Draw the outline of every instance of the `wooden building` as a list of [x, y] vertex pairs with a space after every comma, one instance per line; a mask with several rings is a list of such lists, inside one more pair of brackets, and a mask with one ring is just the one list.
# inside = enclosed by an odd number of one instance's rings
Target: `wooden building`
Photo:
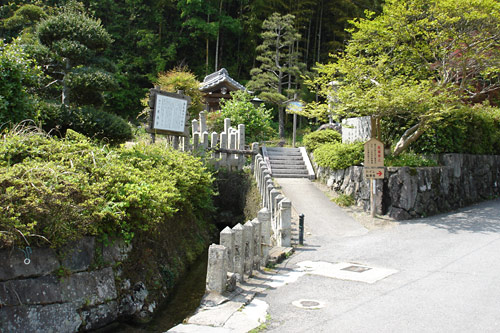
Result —
[[215, 111], [220, 109], [220, 99], [231, 99], [230, 92], [240, 90], [246, 90], [246, 88], [235, 80], [230, 77], [226, 69], [223, 68], [218, 71], [206, 76], [201, 84], [199, 89], [203, 94], [205, 101], [207, 111]]

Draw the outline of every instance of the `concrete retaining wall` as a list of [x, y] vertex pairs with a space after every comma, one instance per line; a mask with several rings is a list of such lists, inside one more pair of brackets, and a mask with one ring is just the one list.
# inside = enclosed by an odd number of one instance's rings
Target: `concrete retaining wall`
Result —
[[[441, 167], [424, 167], [420, 168], [400, 167], [387, 167], [385, 178], [376, 182], [378, 196], [376, 197], [378, 210], [377, 214], [386, 214], [396, 219], [406, 219], [431, 215], [455, 209], [500, 195], [500, 156], [460, 154], [445, 154], [438, 157]], [[315, 165], [317, 178], [331, 189], [354, 197], [358, 205], [369, 211], [369, 184], [363, 175], [363, 167], [355, 166], [342, 170], [331, 170]]]

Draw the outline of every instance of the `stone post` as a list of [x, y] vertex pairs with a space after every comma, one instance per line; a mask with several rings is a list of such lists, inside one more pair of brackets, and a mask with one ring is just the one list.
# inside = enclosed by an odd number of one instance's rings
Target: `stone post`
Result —
[[271, 209], [271, 192], [274, 188], [274, 184], [272, 180], [271, 180], [267, 182], [266, 200], [267, 206], [265, 206], [269, 209]]
[[267, 201], [268, 201], [267, 191], [269, 182], [273, 183], [272, 182], [272, 178], [269, 174], [269, 171], [265, 170], [264, 173], [265, 175], [263, 185], [261, 190], [262, 192], [262, 206], [267, 207], [268, 207]]
[[199, 113], [200, 125], [200, 132], [203, 133], [207, 131], [207, 115], [206, 111], [202, 111]]
[[[234, 132], [233, 131], [230, 135], [229, 143], [230, 145], [230, 149], [234, 150], [235, 148], [236, 150], [236, 133]], [[230, 164], [232, 170], [232, 167], [237, 166], [237, 163], [236, 154], [230, 154], [228, 159]]]
[[280, 214], [280, 222], [279, 224], [281, 228], [281, 242], [280, 246], [285, 247], [291, 247], [291, 202], [288, 198], [284, 198], [279, 204]]
[[209, 136], [209, 135], [207, 131], [203, 131], [205, 132], [202, 132], [202, 145], [206, 151], [207, 147], [208, 149], [209, 141], [208, 143], [209, 139], [208, 140]]
[[262, 254], [261, 265], [266, 266], [269, 257], [269, 253], [271, 240], [270, 241], [271, 235], [270, 214], [268, 208], [263, 208], [257, 213], [257, 218], [261, 225], [261, 240]]
[[[211, 141], [210, 145], [212, 149], [215, 149], [217, 147], [218, 141], [218, 134], [216, 132], [212, 132], [211, 135]], [[214, 160], [219, 156], [217, 156], [218, 154], [214, 151], [212, 151], [212, 159]]]
[[256, 170], [255, 166], [258, 165], [257, 160], [258, 162], [257, 156], [259, 155], [258, 153], [259, 149], [259, 145], [257, 142], [253, 142], [255, 143], [252, 143], [251, 148], [252, 152], [256, 153], [255, 154], [252, 159], [251, 170], [251, 171], [254, 175], [255, 170]]
[[193, 136], [195, 134], [193, 133], [200, 132], [199, 128], [199, 124], [198, 119], [197, 121], [196, 119], [192, 121], [192, 132]]
[[172, 145], [174, 150], [179, 150], [179, 136], [175, 135], [177, 136], [173, 136], [172, 141]]
[[254, 239], [254, 250], [253, 265], [254, 269], [259, 269], [262, 256], [261, 235], [261, 224], [258, 220], [257, 218], [256, 218], [251, 221], [254, 227], [253, 241]]
[[200, 138], [200, 133], [198, 132], [194, 132], [193, 135], [193, 149], [196, 153], [198, 149], [199, 148]]
[[227, 227], [221, 231], [220, 236], [220, 245], [223, 245], [227, 250], [228, 259], [227, 262], [227, 271], [235, 273], [234, 264], [235, 242], [234, 232], [228, 227]]
[[224, 132], [230, 134], [229, 130], [231, 126], [231, 122], [230, 118], [225, 118], [224, 121]]
[[206, 288], [207, 291], [212, 292], [223, 293], [226, 289], [227, 274], [226, 267], [227, 250], [223, 245], [212, 244], [209, 248], [207, 269]]
[[245, 125], [243, 124], [239, 124], [237, 133], [238, 135], [238, 148], [236, 149], [243, 150], [245, 149]]
[[[227, 149], [228, 147], [228, 139], [227, 134], [228, 133], [224, 132], [220, 134], [220, 145], [221, 149]], [[222, 152], [220, 154], [220, 165], [223, 166], [227, 166], [227, 154], [228, 153]]]
[[182, 149], [184, 152], [188, 152], [190, 148], [189, 145], [189, 137], [183, 137], [182, 140]]
[[253, 267], [254, 247], [254, 242], [253, 237], [254, 231], [254, 227], [251, 221], [247, 221], [243, 226], [243, 230], [244, 252], [245, 265], [244, 266], [245, 273], [249, 276], [252, 276]]
[[234, 236], [234, 246], [235, 244], [234, 253], [234, 273], [239, 274], [238, 279], [241, 283], [244, 279], [244, 251], [243, 230], [243, 226], [239, 223], [233, 228]]
[[269, 211], [271, 215], [271, 218], [274, 218], [277, 202], [276, 204], [276, 197], [281, 194], [280, 193], [278, 190], [274, 189], [272, 189], [270, 193], [270, 204]]

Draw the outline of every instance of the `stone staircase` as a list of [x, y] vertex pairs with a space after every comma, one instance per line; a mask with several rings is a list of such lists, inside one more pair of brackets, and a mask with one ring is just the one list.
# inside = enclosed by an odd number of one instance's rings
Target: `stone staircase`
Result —
[[263, 152], [264, 158], [269, 165], [272, 173], [272, 178], [307, 178], [314, 179], [314, 173], [311, 165], [308, 169], [307, 163], [311, 164], [303, 148], [292, 148], [270, 147], [263, 147]]

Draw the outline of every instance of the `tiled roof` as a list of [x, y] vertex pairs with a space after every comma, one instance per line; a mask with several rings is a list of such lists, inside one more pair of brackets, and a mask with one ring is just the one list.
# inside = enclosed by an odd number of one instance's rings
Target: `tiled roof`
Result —
[[222, 67], [222, 69], [206, 76], [200, 86], [199, 90], [204, 91], [210, 90], [210, 89], [215, 87], [223, 83], [227, 83], [230, 86], [234, 87], [234, 90], [245, 90], [246, 88], [242, 85], [230, 77], [226, 69]]

